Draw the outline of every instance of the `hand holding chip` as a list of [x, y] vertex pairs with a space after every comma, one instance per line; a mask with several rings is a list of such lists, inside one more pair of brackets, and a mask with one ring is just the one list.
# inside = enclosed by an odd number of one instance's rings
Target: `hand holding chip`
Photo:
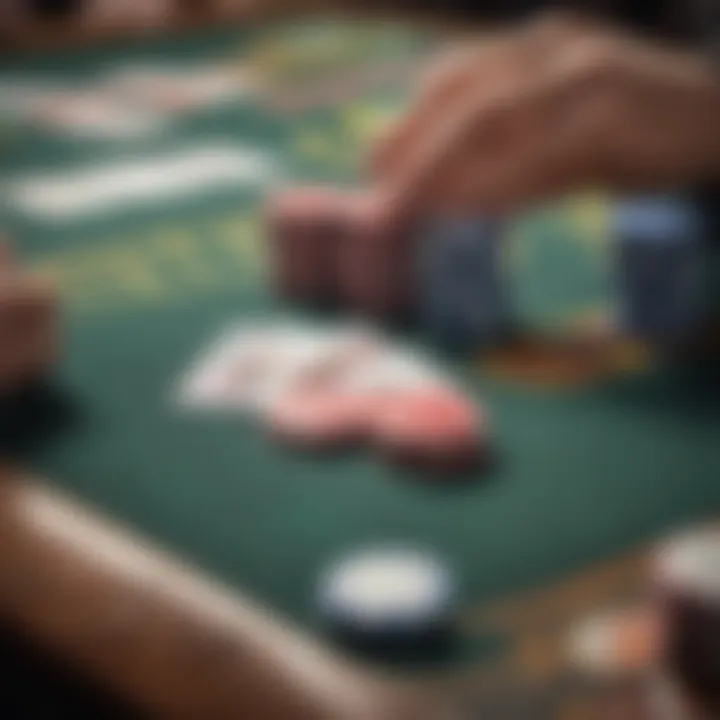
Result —
[[720, 82], [710, 60], [700, 55], [659, 46], [612, 29], [566, 20], [544, 20], [509, 35], [460, 49], [436, 65], [412, 108], [377, 146], [373, 162], [377, 179], [394, 193], [402, 207], [414, 212], [510, 210], [533, 201], [585, 187], [603, 187], [622, 191], [675, 188], [710, 180], [720, 171]]

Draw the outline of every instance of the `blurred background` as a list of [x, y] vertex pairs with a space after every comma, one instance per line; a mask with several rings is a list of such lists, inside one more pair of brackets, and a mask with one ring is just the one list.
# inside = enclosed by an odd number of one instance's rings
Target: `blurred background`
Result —
[[[373, 139], [400, 110], [407, 91], [436, 48], [421, 20], [462, 32], [472, 23], [492, 18], [482, 0], [0, 0], [0, 175], [12, 176], [6, 194], [13, 209], [1, 217], [0, 227], [23, 239], [21, 253], [33, 268], [49, 273], [84, 335], [78, 345], [91, 359], [125, 371], [122, 360], [112, 356], [111, 346], [134, 336], [148, 356], [137, 358], [135, 390], [167, 383], [163, 342], [140, 319], [199, 330], [211, 321], [202, 316], [204, 302], [209, 316], [225, 303], [238, 308], [258, 288], [257, 201], [282, 165], [291, 179], [351, 184]], [[554, 355], [538, 370], [538, 356], [518, 361], [511, 383], [525, 370], [547, 382], [549, 373], [561, 376], [559, 385], [620, 379], [602, 400], [562, 393], [564, 386], [543, 406], [546, 390], [558, 390], [557, 377], [539, 387], [490, 390], [500, 407], [500, 420], [527, 430], [529, 450], [510, 471], [527, 462], [521, 512], [509, 514], [532, 556], [472, 490], [464, 516], [472, 530], [485, 519], [486, 545], [500, 585], [557, 577], [574, 562], [589, 565], [714, 509], [718, 400], [702, 390], [688, 399], [679, 382], [654, 377], [652, 358], [634, 346], [621, 347], [604, 366], [582, 366], [582, 377], [567, 379], [577, 364], [573, 345], [571, 369]], [[602, 327], [612, 309], [606, 199], [590, 194], [514, 219], [512, 258], [525, 322], [546, 332], [553, 342], [563, 332]], [[597, 622], [588, 628], [580, 621], [635, 598], [647, 588], [639, 562], [599, 571], [577, 586], [559, 590], [551, 621], [544, 618], [525, 636], [518, 630], [517, 664], [526, 671], [533, 689], [515, 706], [519, 694], [513, 686], [486, 712], [475, 708], [482, 720], [661, 720], [638, 708], [636, 693], [624, 687], [610, 697], [605, 710], [582, 695], [573, 667], [559, 669], [557, 639], [577, 620], [584, 654], [596, 654]], [[112, 695], [81, 679], [48, 651], [30, 647], [12, 622], [0, 630], [0, 718], [133, 718], [136, 713]], [[618, 646], [628, 652], [606, 664], [634, 669], [646, 662], [656, 639], [648, 632], [644, 605]], [[474, 570], [474, 590], [491, 583], [473, 554], [473, 535], [455, 537], [453, 520], [435, 523], [430, 502], [427, 525], [444, 540], [452, 537]], [[590, 0], [584, 5], [648, 26], [660, 3]], [[146, 486], [120, 478], [108, 505], [126, 498], [125, 513], [143, 517]], [[393, 18], [391, 29], [372, 23], [326, 24], [318, 31], [305, 17], [340, 15]], [[213, 510], [235, 528], [222, 497], [207, 497], [206, 537], [213, 538]], [[552, 504], [541, 492], [542, 486], [563, 488], [556, 516], [544, 525], [533, 520]], [[88, 373], [86, 394], [116, 402], [105, 378]], [[171, 482], [147, 503], [159, 516], [176, 500]], [[493, 3], [506, 19], [534, 9], [531, 0]], [[573, 447], [574, 423], [597, 416], [598, 434], [579, 435], [579, 449]], [[212, 560], [234, 580], [235, 558], [218, 551]], [[667, 422], [668, 448], [655, 452], [655, 423]], [[262, 550], [257, 560], [256, 576], [271, 585]], [[596, 404], [563, 414], [578, 396]], [[518, 613], [524, 625], [536, 603], [532, 596]], [[107, 463], [125, 459], [122, 437]], [[80, 479], [79, 489], [96, 491], [92, 477]], [[697, 477], [699, 492], [689, 491], [684, 477]], [[560, 409], [545, 423], [538, 408]], [[613, 448], [625, 448], [625, 459], [616, 460]], [[162, 458], [152, 476], [171, 476], [163, 472]], [[205, 42], [202, 31], [222, 31]], [[587, 456], [601, 446], [594, 466]]]

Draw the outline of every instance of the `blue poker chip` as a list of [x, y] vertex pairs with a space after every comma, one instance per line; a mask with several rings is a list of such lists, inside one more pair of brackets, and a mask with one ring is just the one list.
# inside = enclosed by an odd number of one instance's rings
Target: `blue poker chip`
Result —
[[613, 210], [611, 234], [621, 241], [654, 244], [684, 244], [696, 242], [702, 236], [703, 226], [702, 214], [695, 203], [680, 196], [643, 196], [618, 202]]
[[507, 295], [502, 251], [504, 223], [496, 218], [478, 217], [469, 218], [442, 218], [429, 223], [424, 228], [420, 241], [419, 281], [420, 287], [420, 310], [422, 323], [429, 338], [437, 345], [452, 352], [466, 352], [493, 344], [506, 335], [511, 326], [511, 311]]
[[454, 574], [443, 560], [435, 554], [418, 548], [394, 546], [368, 548], [357, 551], [334, 562], [320, 578], [318, 597], [319, 608], [325, 624], [333, 634], [352, 644], [368, 647], [372, 646], [409, 645], [435, 642], [449, 635], [457, 591]]
[[706, 308], [705, 287], [706, 250], [703, 240], [701, 215], [695, 204], [680, 197], [644, 197], [618, 204], [614, 213], [613, 230], [616, 240], [616, 274], [619, 292], [621, 324], [625, 331], [660, 345], [669, 345], [692, 335], [701, 325]]

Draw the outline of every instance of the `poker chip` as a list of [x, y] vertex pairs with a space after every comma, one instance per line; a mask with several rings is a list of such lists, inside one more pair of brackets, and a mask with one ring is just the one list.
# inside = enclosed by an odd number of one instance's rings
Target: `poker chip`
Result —
[[440, 218], [426, 223], [419, 239], [419, 299], [421, 324], [428, 338], [440, 347], [454, 353], [466, 353], [503, 344], [512, 332], [514, 324], [514, 310], [507, 293], [508, 282], [504, 272], [504, 223], [493, 217], [477, 216], [471, 217]]
[[347, 237], [340, 247], [339, 272], [342, 302], [349, 310], [364, 316], [387, 321], [398, 321], [412, 315], [415, 291], [415, 279], [414, 258], [408, 228], [396, 217], [391, 205], [377, 193], [364, 192], [356, 194], [348, 199], [344, 209], [347, 219]]
[[720, 657], [718, 650], [720, 639], [720, 529], [708, 528], [687, 533], [668, 541], [659, 548], [655, 560], [653, 574], [657, 589], [665, 639], [665, 662], [669, 673], [680, 681], [695, 699], [720, 708]]
[[643, 196], [615, 203], [610, 226], [617, 258], [615, 264], [620, 297], [619, 316], [623, 332], [669, 350], [689, 340], [701, 327], [705, 314], [706, 254], [702, 214], [693, 202], [680, 196]]
[[450, 634], [457, 590], [455, 577], [445, 562], [435, 554], [418, 548], [398, 546], [363, 548], [335, 561], [321, 577], [318, 590], [318, 607], [325, 625], [334, 636], [350, 644], [367, 648], [395, 649], [433, 645]]
[[444, 387], [430, 387], [400, 392], [385, 402], [374, 423], [374, 439], [382, 454], [395, 464], [438, 472], [461, 472], [476, 468], [487, 455], [487, 430], [483, 416], [474, 406], [455, 391]]
[[0, 277], [0, 343], [3, 347], [2, 368], [3, 384], [18, 387], [29, 383], [47, 374], [57, 357], [59, 345], [57, 307], [57, 298], [53, 288], [40, 278], [33, 276], [16, 274]]
[[299, 390], [283, 396], [277, 401], [268, 415], [267, 421], [273, 435], [286, 444], [311, 449], [345, 448], [358, 445], [368, 438], [371, 425], [373, 399], [365, 395], [334, 392], [323, 390]]
[[338, 261], [339, 243], [345, 228], [342, 210], [344, 195], [335, 188], [310, 186], [291, 189], [281, 193], [271, 201], [267, 210], [267, 224], [273, 259], [273, 267], [276, 290], [283, 299], [312, 304], [334, 304], [338, 295]]
[[655, 567], [655, 579], [663, 587], [671, 591], [695, 596], [710, 603], [720, 603], [720, 529], [710, 528], [688, 532], [672, 539], [661, 545], [656, 554]]

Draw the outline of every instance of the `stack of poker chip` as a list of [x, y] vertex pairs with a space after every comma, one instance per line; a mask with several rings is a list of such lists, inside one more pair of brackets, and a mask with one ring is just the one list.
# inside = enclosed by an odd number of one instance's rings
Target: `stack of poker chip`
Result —
[[277, 294], [286, 301], [311, 306], [330, 306], [356, 316], [393, 325], [419, 322], [438, 345], [447, 349], [465, 351], [495, 343], [506, 334], [510, 325], [510, 312], [502, 266], [502, 222], [484, 217], [438, 219], [422, 223], [400, 215], [393, 201], [379, 190], [346, 191], [318, 186], [286, 188], [269, 202], [267, 224]]
[[448, 644], [453, 634], [453, 619], [457, 598], [457, 580], [449, 565], [435, 552], [408, 544], [378, 544], [357, 549], [334, 561], [321, 575], [316, 593], [317, 607], [323, 625], [329, 634], [344, 645], [363, 652], [381, 653], [385, 656], [407, 653], [416, 658], [423, 652], [436, 652]]
[[438, 346], [451, 351], [464, 352], [493, 345], [507, 335], [512, 324], [508, 290], [503, 271], [503, 223], [495, 218], [477, 216], [469, 218], [443, 218], [427, 224], [420, 240], [420, 255], [419, 270], [421, 293], [419, 299], [421, 316], [426, 333]]
[[338, 265], [342, 243], [347, 231], [347, 224], [344, 214], [344, 194], [330, 187], [309, 186], [296, 188], [279, 194], [271, 200], [267, 209], [267, 222], [276, 292], [284, 299], [309, 305], [331, 305], [337, 302], [339, 291]]
[[414, 260], [409, 229], [395, 214], [391, 203], [378, 192], [370, 191], [345, 192], [327, 187], [296, 187], [285, 190], [270, 200], [267, 212], [267, 225], [272, 257], [276, 289], [281, 298], [302, 304], [333, 306], [362, 317], [389, 322], [405, 319], [411, 312], [415, 293]]
[[41, 381], [49, 374], [59, 354], [60, 340], [60, 328], [58, 299], [54, 288], [41, 277], [27, 273], [15, 262], [7, 238], [0, 236], [0, 397], [5, 398]]
[[[416, 320], [435, 344], [449, 350], [467, 352], [499, 344], [512, 333], [514, 316], [503, 266], [503, 219], [479, 214], [471, 217], [403, 218], [394, 203], [379, 189], [349, 191], [326, 187], [294, 187], [281, 192], [270, 204], [268, 223], [278, 295], [292, 302], [335, 307], [348, 313], [387, 323]], [[614, 240], [617, 322], [621, 331], [667, 351], [682, 347], [707, 325], [718, 252], [707, 239], [706, 221], [695, 203], [681, 196], [643, 196], [616, 201], [612, 208], [610, 233]]]
[[701, 214], [693, 202], [679, 197], [649, 196], [616, 202], [613, 211], [611, 233], [615, 241], [616, 269], [619, 304], [618, 321], [624, 332], [663, 348], [673, 348], [696, 334], [704, 320], [707, 309], [707, 245], [705, 241]]
[[660, 545], [653, 554], [650, 566], [650, 602], [636, 608], [609, 612], [582, 622], [571, 633], [568, 655], [574, 669], [590, 676], [624, 678], [633, 677], [638, 680], [640, 692], [652, 720], [714, 720], [720, 716], [720, 528], [703, 527], [671, 538]]
[[679, 694], [687, 699], [687, 706], [696, 708], [710, 717], [720, 717], [720, 529], [708, 528], [686, 533], [664, 544], [657, 553], [654, 565], [653, 576], [663, 631], [662, 670], [675, 685]]
[[389, 201], [377, 192], [362, 192], [348, 198], [346, 209], [348, 225], [347, 241], [344, 245], [339, 268], [340, 285], [344, 292], [343, 300], [346, 307], [365, 316], [384, 319], [391, 322], [407, 320], [412, 315], [417, 283], [412, 234], [408, 223], [397, 216], [395, 209]]

